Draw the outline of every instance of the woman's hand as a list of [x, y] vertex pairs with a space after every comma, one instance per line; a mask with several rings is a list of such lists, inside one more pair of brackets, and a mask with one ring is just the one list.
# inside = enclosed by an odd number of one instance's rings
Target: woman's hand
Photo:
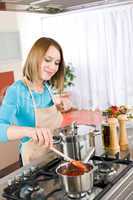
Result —
[[50, 130], [51, 129], [45, 128], [35, 128], [31, 136], [34, 143], [39, 145], [40, 146], [44, 146], [49, 148], [53, 146], [53, 136]]
[[61, 112], [65, 112], [70, 110], [72, 107], [72, 103], [69, 97], [70, 96], [56, 96], [55, 101], [57, 107]]
[[[8, 129], [7, 130], [7, 134], [8, 140], [13, 140], [20, 139], [24, 137], [28, 137], [31, 138], [34, 143], [39, 145], [42, 146], [49, 147], [49, 148], [53, 146], [53, 136], [51, 130], [47, 128], [37, 128], [29, 127], [25, 127], [13, 125], [11, 127], [10, 125]], [[19, 132], [20, 134], [17, 133]]]
[[71, 103], [70, 99], [66, 98], [62, 98], [61, 102], [61, 106], [62, 112], [64, 112], [69, 111], [72, 107], [72, 101]]

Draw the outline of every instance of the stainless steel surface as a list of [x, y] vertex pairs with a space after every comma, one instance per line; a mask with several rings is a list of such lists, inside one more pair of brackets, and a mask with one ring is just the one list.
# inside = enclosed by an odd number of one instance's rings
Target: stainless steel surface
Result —
[[133, 2], [132, 0], [72, 0], [74, 1], [69, 0], [65, 1], [67, 0], [1, 0], [0, 2], [1, 6], [1, 10], [18, 11], [33, 12], [40, 13], [44, 13], [53, 14], [65, 12], [82, 9], [89, 8], [96, 8], [102, 6], [100, 7], [114, 6], [123, 5], [132, 4]]
[[124, 176], [109, 190], [110, 191], [106, 193], [103, 198], [100, 199], [102, 200], [113, 200], [111, 199], [118, 200], [133, 200], [133, 169], [130, 169], [125, 176]]
[[58, 133], [62, 139], [61, 144], [61, 148], [63, 153], [68, 156], [72, 158], [73, 159], [78, 160], [82, 160], [82, 161], [86, 158], [90, 151], [92, 147], [91, 145], [94, 145], [91, 143], [90, 145], [90, 133], [91, 133], [95, 131], [95, 126], [87, 125], [80, 125], [72, 124], [72, 126], [68, 126], [61, 129], [59, 129], [59, 133]]
[[63, 185], [67, 194], [69, 194], [69, 196], [74, 195], [72, 196], [83, 193], [87, 191], [91, 191], [91, 190], [93, 186], [93, 171], [94, 169], [92, 165], [88, 164], [85, 165], [87, 166], [91, 166], [92, 168], [89, 172], [85, 172], [83, 175], [73, 176], [63, 175], [62, 172], [65, 166], [66, 169], [71, 164], [69, 163], [66, 163], [59, 165], [57, 169], [56, 170], [57, 174], [59, 174], [59, 176], [60, 176], [63, 183]]

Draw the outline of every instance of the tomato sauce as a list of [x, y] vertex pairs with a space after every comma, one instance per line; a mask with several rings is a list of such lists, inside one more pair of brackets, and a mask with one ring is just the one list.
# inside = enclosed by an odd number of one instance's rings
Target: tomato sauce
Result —
[[82, 175], [87, 172], [91, 171], [93, 167], [92, 166], [87, 164], [86, 166], [87, 170], [85, 171], [77, 167], [72, 164], [68, 164], [68, 165], [62, 167], [59, 172], [63, 175], [70, 176], [78, 176]]

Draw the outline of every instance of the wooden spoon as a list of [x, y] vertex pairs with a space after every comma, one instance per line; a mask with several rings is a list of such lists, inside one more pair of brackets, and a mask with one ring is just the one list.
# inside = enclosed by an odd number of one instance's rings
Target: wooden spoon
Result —
[[55, 148], [53, 147], [49, 148], [57, 154], [64, 158], [66, 158], [64, 159], [70, 162], [76, 167], [80, 169], [80, 170], [84, 172], [88, 171], [88, 170], [85, 164], [78, 160], [74, 160], [68, 156], [64, 154]]

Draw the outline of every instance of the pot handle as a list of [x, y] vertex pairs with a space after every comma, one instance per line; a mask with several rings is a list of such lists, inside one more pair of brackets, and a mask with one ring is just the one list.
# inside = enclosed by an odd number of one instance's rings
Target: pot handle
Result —
[[53, 136], [53, 144], [60, 144], [62, 141], [62, 137], [60, 136]]

